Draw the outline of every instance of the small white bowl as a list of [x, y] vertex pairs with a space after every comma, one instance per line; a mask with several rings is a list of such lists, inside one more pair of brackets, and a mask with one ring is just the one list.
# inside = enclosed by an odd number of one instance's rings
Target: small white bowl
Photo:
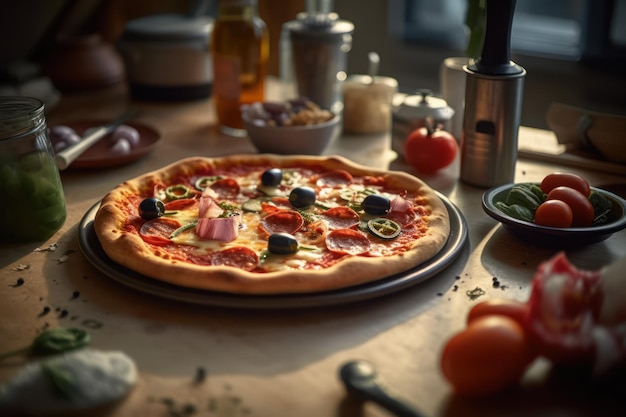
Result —
[[315, 155], [321, 155], [339, 135], [342, 129], [340, 116], [336, 115], [331, 119], [322, 123], [309, 125], [287, 126], [268, 126], [262, 121], [249, 118], [245, 113], [242, 116], [249, 138], [260, 153]]

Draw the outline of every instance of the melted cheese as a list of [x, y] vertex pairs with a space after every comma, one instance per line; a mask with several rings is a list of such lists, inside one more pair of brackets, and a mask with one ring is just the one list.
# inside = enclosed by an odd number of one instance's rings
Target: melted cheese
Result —
[[[242, 246], [249, 248], [256, 252], [260, 259], [260, 266], [269, 271], [280, 271], [292, 269], [300, 270], [306, 267], [310, 267], [312, 262], [319, 261], [323, 255], [323, 249], [307, 250], [300, 250], [294, 254], [288, 255], [267, 254], [267, 236], [259, 232], [259, 225], [261, 217], [258, 213], [242, 212], [241, 224], [237, 238], [230, 242], [201, 239], [195, 233], [195, 228], [191, 228], [171, 238], [171, 242], [196, 248], [195, 253], [199, 255], [222, 250], [233, 247]], [[347, 205], [344, 192], [351, 189], [353, 193], [362, 193], [367, 190], [374, 191], [391, 199], [396, 196], [383, 192], [378, 186], [366, 186], [362, 184], [352, 184], [342, 188], [323, 188], [318, 196], [319, 207], [312, 207], [309, 211], [319, 213], [331, 207]], [[240, 198], [245, 201], [244, 195], [253, 195], [258, 192], [259, 176], [258, 172], [252, 172], [246, 176], [238, 179], [240, 190]], [[198, 217], [198, 208], [179, 210], [167, 216], [176, 220], [183, 226], [196, 221]], [[290, 188], [301, 186], [312, 186], [309, 179], [297, 173], [284, 172], [283, 183], [288, 183]], [[374, 244], [371, 249], [371, 256], [384, 256], [389, 253], [389, 245]], [[318, 217], [323, 221], [323, 216]]]

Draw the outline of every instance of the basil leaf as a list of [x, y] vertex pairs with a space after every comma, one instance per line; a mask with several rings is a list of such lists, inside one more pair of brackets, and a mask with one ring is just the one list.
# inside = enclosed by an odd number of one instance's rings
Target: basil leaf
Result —
[[588, 198], [592, 205], [594, 209], [594, 219], [593, 224], [602, 224], [607, 222], [608, 218], [607, 214], [612, 210], [612, 203], [603, 193], [592, 190]]
[[501, 211], [509, 216], [523, 221], [532, 222], [534, 221], [534, 215], [532, 211], [528, 208], [524, 206], [517, 204], [508, 205], [502, 202], [495, 202], [494, 205]]
[[32, 353], [46, 355], [44, 354], [58, 353], [83, 347], [89, 343], [90, 337], [86, 331], [74, 328], [55, 328], [44, 331], [35, 338], [32, 344]]

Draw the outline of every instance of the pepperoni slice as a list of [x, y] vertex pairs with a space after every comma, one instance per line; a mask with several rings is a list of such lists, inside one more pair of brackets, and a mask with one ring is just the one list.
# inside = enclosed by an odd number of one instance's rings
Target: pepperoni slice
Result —
[[322, 215], [326, 221], [328, 225], [329, 229], [347, 229], [359, 224], [360, 219], [358, 214], [352, 209], [348, 207], [342, 206], [334, 207], [323, 212]]
[[261, 212], [266, 214], [273, 213], [277, 212], [282, 210], [282, 209], [271, 203], [266, 202], [262, 202], [261, 205]]
[[324, 186], [329, 187], [336, 187], [349, 184], [353, 182], [353, 176], [348, 172], [344, 170], [335, 170], [323, 173], [316, 176], [315, 181], [316, 185], [322, 187]]
[[286, 233], [293, 234], [303, 227], [304, 223], [304, 220], [301, 214], [292, 210], [283, 210], [269, 214], [261, 220], [260, 225], [264, 231], [270, 235], [274, 233]]
[[259, 259], [256, 253], [252, 249], [242, 246], [238, 246], [223, 250], [214, 254], [211, 260], [211, 264], [217, 266], [230, 266], [249, 271], [253, 270], [258, 265]]
[[404, 227], [409, 225], [417, 220], [417, 216], [418, 217], [413, 208], [412, 208], [404, 212], [394, 211], [388, 213], [385, 217], [389, 218], [389, 219], [394, 221]]
[[380, 176], [367, 176], [363, 177], [363, 184], [366, 185], [379, 186], [383, 186], [386, 184], [386, 180], [384, 177]]
[[331, 231], [327, 234], [325, 242], [328, 249], [334, 252], [352, 255], [359, 255], [368, 252], [370, 248], [370, 240], [362, 233], [353, 229], [340, 229]]
[[238, 195], [240, 191], [240, 187], [237, 181], [231, 178], [223, 178], [219, 179], [210, 185], [210, 188], [216, 192], [221, 198], [232, 198]]
[[185, 199], [181, 199], [175, 200], [165, 203], [165, 206], [166, 210], [182, 210], [191, 207], [196, 204], [198, 200], [191, 198], [183, 198]]
[[164, 217], [160, 217], [146, 222], [141, 226], [139, 233], [143, 240], [154, 245], [163, 246], [170, 242], [169, 236], [177, 229], [181, 227], [181, 224], [177, 221], [173, 219]]

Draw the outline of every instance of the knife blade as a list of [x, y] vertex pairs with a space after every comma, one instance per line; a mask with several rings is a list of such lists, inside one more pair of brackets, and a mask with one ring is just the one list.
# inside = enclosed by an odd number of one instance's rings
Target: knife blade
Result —
[[56, 154], [55, 159], [56, 166], [59, 170], [63, 170], [69, 167], [73, 161], [74, 161], [88, 149], [109, 133], [129, 119], [135, 114], [135, 110], [131, 109], [123, 113], [110, 123], [93, 129], [76, 144], [71, 146]]

